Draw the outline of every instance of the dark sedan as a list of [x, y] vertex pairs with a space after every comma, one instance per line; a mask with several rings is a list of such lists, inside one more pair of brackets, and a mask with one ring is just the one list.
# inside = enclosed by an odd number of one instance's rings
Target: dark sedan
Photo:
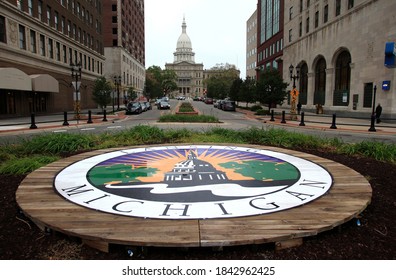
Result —
[[160, 110], [163, 109], [170, 109], [170, 104], [168, 102], [164, 101], [160, 101], [157, 106], [159, 110], [160, 108]]
[[127, 104], [126, 110], [126, 114], [138, 114], [142, 113], [143, 110], [141, 104], [138, 102], [131, 102]]

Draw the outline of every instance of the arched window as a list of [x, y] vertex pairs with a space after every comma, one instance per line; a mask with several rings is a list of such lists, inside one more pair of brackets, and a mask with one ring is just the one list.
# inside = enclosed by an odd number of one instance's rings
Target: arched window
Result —
[[338, 106], [348, 106], [349, 104], [350, 87], [351, 67], [350, 69], [351, 57], [349, 51], [344, 51], [339, 54], [336, 61], [335, 78], [335, 89], [333, 97], [333, 105]]
[[300, 73], [299, 90], [300, 94], [299, 97], [299, 101], [302, 105], [306, 105], [307, 103], [307, 99], [308, 73], [308, 67], [306, 63], [303, 63], [300, 68]]
[[314, 104], [318, 104], [323, 105], [325, 104], [325, 100], [326, 82], [326, 62], [324, 58], [322, 57], [317, 61], [315, 69], [315, 85], [314, 100]]

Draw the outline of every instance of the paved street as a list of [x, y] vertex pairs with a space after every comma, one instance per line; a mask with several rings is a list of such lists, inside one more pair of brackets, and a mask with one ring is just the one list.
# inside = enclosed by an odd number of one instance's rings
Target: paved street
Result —
[[[97, 114], [100, 110], [96, 109], [92, 110], [92, 123], [87, 123], [88, 118], [87, 111], [81, 115], [81, 121], [73, 120], [74, 112], [68, 112], [68, 125], [64, 125], [64, 117], [63, 113], [35, 117], [35, 121], [36, 129], [31, 129], [32, 123], [31, 117], [4, 119], [0, 119], [0, 142], [7, 142], [24, 135], [31, 135], [43, 132], [62, 133], [70, 132], [91, 133], [96, 133], [116, 131], [130, 128], [137, 125], [154, 125], [164, 129], [171, 129], [186, 128], [201, 131], [214, 127], [219, 127], [230, 129], [242, 130], [251, 127], [256, 127], [265, 129], [278, 128], [300, 133], [316, 135], [322, 137], [339, 138], [346, 142], [357, 142], [366, 140], [379, 141], [389, 143], [396, 143], [396, 122], [385, 121], [379, 124], [375, 124], [375, 132], [368, 131], [371, 127], [371, 123], [369, 119], [363, 119], [339, 117], [335, 119], [335, 128], [333, 127], [333, 115], [319, 115], [312, 113], [305, 113], [304, 122], [302, 123], [299, 115], [297, 120], [288, 119], [286, 110], [285, 123], [282, 123], [282, 109], [276, 109], [274, 121], [271, 121], [271, 116], [255, 116], [251, 111], [239, 109], [235, 112], [225, 112], [216, 108], [212, 105], [197, 101], [193, 101], [193, 106], [203, 114], [216, 116], [222, 123], [211, 124], [197, 123], [159, 123], [158, 119], [161, 114], [166, 114], [171, 113], [167, 110], [159, 110], [156, 108], [138, 115], [126, 115], [122, 112], [115, 114], [111, 114], [111, 108], [107, 109], [106, 122], [102, 114]], [[171, 105], [173, 109], [179, 101], [171, 100]]]

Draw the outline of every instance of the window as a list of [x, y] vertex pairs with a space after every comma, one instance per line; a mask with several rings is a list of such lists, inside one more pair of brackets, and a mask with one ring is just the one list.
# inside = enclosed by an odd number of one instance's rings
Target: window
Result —
[[19, 45], [20, 49], [24, 49], [25, 51], [26, 47], [26, 42], [25, 27], [21, 25], [19, 25]]
[[30, 50], [32, 53], [36, 53], [37, 52], [36, 45], [36, 32], [32, 30], [30, 30]]
[[73, 49], [69, 48], [69, 64], [71, 64], [73, 62], [72, 57], [72, 50]]
[[354, 0], [348, 0], [348, 9], [350, 9], [354, 7]]
[[63, 62], [66, 63], [67, 63], [67, 49], [65, 45], [63, 45]]
[[336, 1], [335, 8], [335, 16], [339, 16], [341, 12], [341, 0], [334, 0]]
[[67, 29], [68, 35], [70, 38], [71, 32], [71, 22], [72, 21], [68, 20]]
[[61, 31], [64, 35], [65, 33], [65, 20], [66, 22], [65, 17], [62, 16], [61, 23]]
[[365, 83], [364, 86], [363, 107], [366, 108], [370, 108], [372, 107], [373, 97], [373, 83]]
[[290, 7], [289, 12], [289, 20], [292, 20], [293, 12], [293, 7], [294, 6]]
[[30, 16], [33, 16], [33, 0], [28, 0], [28, 12]]
[[302, 26], [302, 22], [300, 22], [299, 25], [299, 37], [303, 36], [302, 35], [302, 28], [303, 30]]
[[6, 43], [6, 30], [5, 21], [5, 17], [1, 16], [0, 17], [0, 42]]
[[23, 11], [23, 0], [17, 0], [17, 6], [19, 10]]
[[50, 58], [52, 59], [54, 58], [53, 47], [53, 41], [52, 39], [48, 39], [48, 53]]
[[309, 33], [310, 27], [310, 19], [311, 18], [307, 17], [306, 22], [306, 33]]
[[117, 11], [117, 6], [118, 5], [114, 4], [112, 6], [112, 11]]
[[56, 42], [56, 49], [55, 47], [56, 53], [56, 60], [59, 61], [61, 60], [61, 54], [60, 43], [58, 42]]
[[117, 34], [117, 28], [113, 28], [112, 30], [112, 34]]
[[54, 26], [57, 31], [59, 28], [59, 15], [57, 11], [55, 11], [54, 16]]
[[44, 35], [40, 35], [40, 54], [41, 56], [45, 56], [45, 39]]
[[315, 72], [315, 85], [314, 100], [314, 104], [319, 104], [324, 105], [325, 103], [326, 80], [326, 62], [324, 58], [320, 58], [317, 63], [316, 65]]
[[47, 6], [47, 24], [50, 25], [51, 23], [51, 7], [49, 6]]
[[327, 23], [328, 19], [328, 5], [325, 5], [324, 7], [323, 22], [326, 23]]
[[319, 24], [319, 11], [316, 11], [315, 14], [315, 28], [317, 28]]
[[292, 42], [292, 29], [290, 29], [289, 32], [289, 42]]
[[300, 0], [300, 14], [303, 10], [303, 0]]
[[39, 0], [38, 3], [38, 16], [39, 20], [42, 20], [42, 10], [43, 4], [42, 0]]

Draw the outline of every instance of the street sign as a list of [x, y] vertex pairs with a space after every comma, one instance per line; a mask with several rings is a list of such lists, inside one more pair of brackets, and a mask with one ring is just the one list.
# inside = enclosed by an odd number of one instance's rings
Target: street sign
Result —
[[[78, 82], [73, 81], [75, 82], [72, 82], [72, 84], [74, 88], [76, 91], [80, 91], [80, 89], [81, 81], [76, 81]], [[77, 86], [76, 88], [76, 84], [77, 82]]]

